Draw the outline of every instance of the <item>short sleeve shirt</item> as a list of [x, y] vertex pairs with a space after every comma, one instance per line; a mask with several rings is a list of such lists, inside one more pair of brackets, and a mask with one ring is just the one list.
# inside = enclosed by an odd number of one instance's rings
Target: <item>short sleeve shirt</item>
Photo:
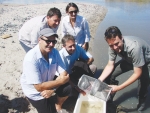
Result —
[[122, 51], [118, 54], [109, 47], [109, 60], [111, 61], [115, 61], [115, 60], [117, 56], [117, 55], [121, 57], [123, 58], [121, 59], [123, 59], [132, 64], [133, 64], [134, 67], [140, 67], [150, 62], [150, 45], [149, 45], [142, 39], [137, 37], [131, 36], [124, 36], [123, 38], [123, 42], [124, 46], [122, 47], [124, 47]]
[[93, 57], [87, 50], [86, 55], [90, 58], [92, 58]]
[[69, 34], [73, 36], [74, 36], [76, 43], [77, 44], [80, 46], [82, 46], [85, 42], [89, 42], [90, 40], [90, 33], [88, 24], [87, 20], [83, 17], [79, 15], [77, 15], [75, 25], [73, 28], [70, 22], [70, 18], [69, 16], [65, 16], [62, 20], [62, 37], [67, 34]]
[[38, 16], [31, 19], [24, 23], [20, 30], [19, 31], [19, 41], [23, 42], [25, 45], [31, 48], [32, 48], [36, 45], [38, 44], [38, 40], [39, 36], [38, 32], [43, 29], [46, 28], [54, 29], [53, 30], [56, 34], [58, 27], [54, 28], [50, 28], [48, 24], [47, 23], [47, 19], [45, 15], [41, 15], [43, 16]]
[[71, 70], [76, 60], [79, 60], [77, 59], [81, 58], [85, 60], [88, 60], [90, 58], [86, 55], [86, 51], [81, 47], [77, 45], [76, 46], [75, 52], [71, 55], [70, 56], [64, 47], [59, 51], [59, 52], [62, 59], [65, 65], [66, 70], [70, 75], [71, 71]]
[[58, 51], [55, 49], [52, 50], [49, 54], [49, 62], [46, 61], [42, 55], [39, 48], [39, 45], [36, 46], [26, 54], [26, 55], [23, 62], [23, 72], [20, 80], [23, 91], [27, 97], [34, 100], [38, 100], [43, 99], [43, 98], [38, 91], [34, 88], [34, 84], [38, 84], [49, 81], [53, 80], [56, 70], [58, 73], [62, 73], [65, 69], [65, 67], [60, 56]]

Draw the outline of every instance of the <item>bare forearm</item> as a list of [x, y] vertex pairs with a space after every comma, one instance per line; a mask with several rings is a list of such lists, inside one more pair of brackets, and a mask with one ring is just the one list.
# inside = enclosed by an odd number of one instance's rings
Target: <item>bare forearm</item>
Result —
[[41, 92], [45, 90], [48, 90], [58, 87], [63, 84], [60, 80], [53, 80], [55, 81], [50, 81], [44, 82], [40, 84], [35, 84], [34, 87], [35, 87], [37, 91]]
[[101, 81], [104, 81], [110, 74], [113, 70], [114, 68], [114, 66], [111, 66], [107, 65], [98, 79]]
[[40, 91], [52, 89], [60, 86], [61, 85], [62, 85], [68, 82], [69, 80], [69, 76], [65, 70], [64, 72], [59, 75], [56, 79], [57, 80], [55, 80], [44, 82], [40, 84], [35, 84], [34, 87], [35, 87], [37, 91], [42, 92]]
[[134, 72], [131, 76], [131, 77], [128, 78], [125, 82], [118, 86], [110, 86], [113, 87], [113, 92], [115, 92], [123, 89], [133, 83], [141, 76], [142, 72], [142, 67], [134, 67]]
[[120, 91], [122, 89], [123, 89], [136, 81], [140, 76], [138, 73], [138, 75], [134, 73], [132, 76], [119, 86]]
[[93, 64], [91, 63], [95, 60], [93, 58], [89, 58], [89, 60], [87, 62], [88, 65]]

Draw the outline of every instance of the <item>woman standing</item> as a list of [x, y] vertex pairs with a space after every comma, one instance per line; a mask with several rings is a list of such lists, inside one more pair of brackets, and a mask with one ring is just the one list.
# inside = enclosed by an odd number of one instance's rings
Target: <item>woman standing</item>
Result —
[[74, 36], [76, 43], [77, 44], [80, 46], [81, 46], [86, 50], [88, 50], [88, 45], [89, 47], [88, 43], [90, 40], [90, 35], [89, 28], [87, 20], [83, 17], [79, 15], [78, 16], [79, 11], [78, 6], [74, 3], [69, 3], [66, 7], [66, 12], [68, 15], [63, 18], [62, 23], [62, 38], [65, 34], [69, 34]]

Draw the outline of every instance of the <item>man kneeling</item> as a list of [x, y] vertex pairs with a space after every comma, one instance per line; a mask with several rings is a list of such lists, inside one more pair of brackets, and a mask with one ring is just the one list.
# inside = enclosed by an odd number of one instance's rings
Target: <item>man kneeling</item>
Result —
[[[71, 91], [71, 87], [68, 82], [69, 80], [69, 76], [65, 70], [65, 67], [58, 52], [54, 47], [57, 41], [56, 38], [58, 38], [58, 35], [54, 33], [53, 29], [45, 28], [39, 32], [39, 36], [40, 34], [38, 45], [37, 45], [27, 53], [24, 59], [23, 64], [23, 71], [20, 82], [24, 93], [33, 106], [36, 108], [39, 113], [54, 113], [57, 111], [61, 110], [62, 105], [64, 102], [68, 97]], [[54, 92], [57, 94], [57, 101], [55, 104], [52, 100], [51, 97]], [[59, 74], [59, 75], [55, 80], [55, 76], [56, 70]]]

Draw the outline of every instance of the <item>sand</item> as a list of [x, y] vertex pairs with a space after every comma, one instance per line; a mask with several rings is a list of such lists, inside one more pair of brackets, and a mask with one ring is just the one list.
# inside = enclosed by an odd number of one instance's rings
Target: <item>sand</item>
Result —
[[[21, 88], [19, 80], [22, 73], [22, 65], [23, 59], [25, 55], [25, 52], [19, 43], [18, 38], [18, 32], [21, 27], [23, 24], [25, 22], [31, 18], [40, 15], [46, 15], [47, 11], [52, 7], [56, 7], [60, 9], [62, 13], [63, 17], [64, 16], [66, 15], [65, 10], [65, 8], [68, 3], [53, 3], [49, 4], [27, 5], [18, 5], [6, 4], [8, 5], [1, 4], [0, 7], [0, 113], [11, 113], [18, 112], [37, 113], [36, 109], [26, 100]], [[104, 18], [107, 12], [107, 10], [105, 7], [93, 4], [81, 3], [77, 3], [78, 6], [80, 11], [79, 14], [83, 16], [88, 20], [90, 29], [91, 36], [90, 45], [89, 51], [92, 53], [92, 46], [97, 27]], [[58, 33], [59, 37], [60, 37], [58, 42], [55, 47], [59, 50], [61, 46], [60, 41], [61, 37], [60, 28], [59, 26]], [[66, 108], [69, 112], [70, 113], [74, 110], [72, 108], [72, 111]]]

